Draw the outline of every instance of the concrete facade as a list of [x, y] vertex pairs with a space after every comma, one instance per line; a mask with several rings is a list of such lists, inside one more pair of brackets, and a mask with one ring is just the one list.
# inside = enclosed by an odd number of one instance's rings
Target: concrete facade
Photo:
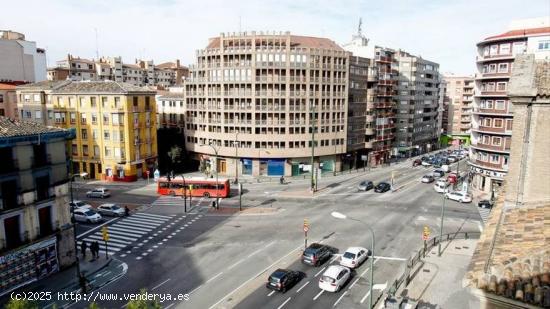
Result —
[[38, 82], [46, 79], [46, 57], [44, 49], [36, 47], [36, 42], [25, 40], [25, 36], [20, 33], [8, 30], [0, 30], [0, 53], [3, 57], [0, 57], [0, 81]]
[[550, 44], [545, 43], [550, 41], [550, 22], [541, 17], [536, 24], [531, 20], [514, 22], [509, 31], [498, 35], [489, 37], [478, 43], [477, 70], [475, 81], [474, 112], [473, 110], [471, 140], [472, 144], [469, 163], [473, 174], [472, 188], [476, 191], [488, 194], [497, 194], [501, 189], [504, 177], [508, 171], [510, 155], [510, 142], [513, 130], [513, 107], [507, 94], [509, 78], [513, 72], [515, 56], [530, 52], [538, 59], [550, 58]]
[[16, 86], [11, 84], [6, 84], [0, 83], [0, 116], [4, 116], [9, 118], [16, 119], [18, 118], [17, 104], [16, 95]]
[[471, 124], [473, 108], [474, 82], [474, 78], [467, 76], [444, 75], [443, 77], [445, 81], [446, 87], [443, 99], [448, 109], [447, 120], [447, 126], [445, 130], [450, 137], [465, 138], [469, 138], [471, 131]]

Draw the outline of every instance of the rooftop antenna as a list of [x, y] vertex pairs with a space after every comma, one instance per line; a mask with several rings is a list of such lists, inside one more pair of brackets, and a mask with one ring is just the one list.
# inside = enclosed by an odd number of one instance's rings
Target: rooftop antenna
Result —
[[97, 28], [94, 28], [95, 32], [95, 36], [96, 50], [96, 60], [100, 59], [99, 58], [98, 43], [98, 33]]
[[358, 28], [358, 35], [361, 36], [362, 34], [362, 18], [360, 18]]

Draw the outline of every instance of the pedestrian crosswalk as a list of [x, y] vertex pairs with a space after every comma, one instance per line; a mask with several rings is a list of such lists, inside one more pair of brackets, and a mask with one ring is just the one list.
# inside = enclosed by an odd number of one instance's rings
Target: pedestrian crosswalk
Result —
[[[147, 213], [137, 213], [125, 218], [117, 221], [113, 224], [107, 227], [109, 236], [108, 247], [109, 255], [112, 255], [120, 251], [135, 242], [142, 237], [154, 230], [158, 228], [176, 215], [162, 215]], [[105, 241], [104, 243], [101, 230], [78, 239], [78, 250], [80, 248], [82, 241], [86, 241], [89, 246], [93, 241], [98, 241], [100, 246], [100, 253], [104, 255], [105, 249]]]
[[[155, 206], [164, 206], [179, 207], [183, 208], [184, 206], [184, 199], [180, 196], [173, 197], [171, 196], [166, 196], [162, 195], [164, 196], [159, 196], [152, 204], [153, 208]], [[206, 198], [204, 197], [194, 197], [191, 202], [188, 197], [186, 202], [187, 204], [188, 209], [190, 209], [194, 206], [200, 206], [202, 205]]]
[[482, 220], [484, 224], [486, 224], [490, 216], [490, 214], [491, 210], [489, 209], [478, 207], [479, 212]]

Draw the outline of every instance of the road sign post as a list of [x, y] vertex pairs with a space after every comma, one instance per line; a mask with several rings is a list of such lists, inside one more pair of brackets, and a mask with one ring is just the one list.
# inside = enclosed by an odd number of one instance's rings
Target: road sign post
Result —
[[191, 183], [189, 186], [189, 207], [191, 210], [192, 206], [192, 198], [193, 190], [193, 186]]
[[304, 245], [305, 243], [304, 251], [307, 247], [307, 234], [309, 230], [309, 223], [307, 217], [305, 220], [304, 218], [303, 229], [305, 237], [305, 242]]
[[427, 240], [429, 239], [430, 231], [429, 227], [424, 225], [422, 238], [424, 243], [423, 257], [425, 257], [427, 249]]
[[239, 201], [239, 210], [242, 211], [242, 183], [238, 183], [238, 187]]
[[102, 237], [105, 243], [105, 249], [106, 259], [109, 259], [108, 250], [108, 245], [109, 235], [108, 231], [107, 226], [103, 226], [101, 232], [102, 230]]

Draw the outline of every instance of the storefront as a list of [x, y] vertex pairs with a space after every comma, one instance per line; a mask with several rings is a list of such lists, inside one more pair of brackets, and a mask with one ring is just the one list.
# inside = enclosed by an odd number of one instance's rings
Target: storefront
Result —
[[0, 257], [0, 297], [17, 288], [48, 276], [53, 273], [59, 271], [59, 265], [57, 255], [56, 236], [44, 240], [16, 250]]
[[280, 176], [284, 175], [285, 159], [270, 159], [268, 160], [267, 161], [267, 175], [270, 176]]

